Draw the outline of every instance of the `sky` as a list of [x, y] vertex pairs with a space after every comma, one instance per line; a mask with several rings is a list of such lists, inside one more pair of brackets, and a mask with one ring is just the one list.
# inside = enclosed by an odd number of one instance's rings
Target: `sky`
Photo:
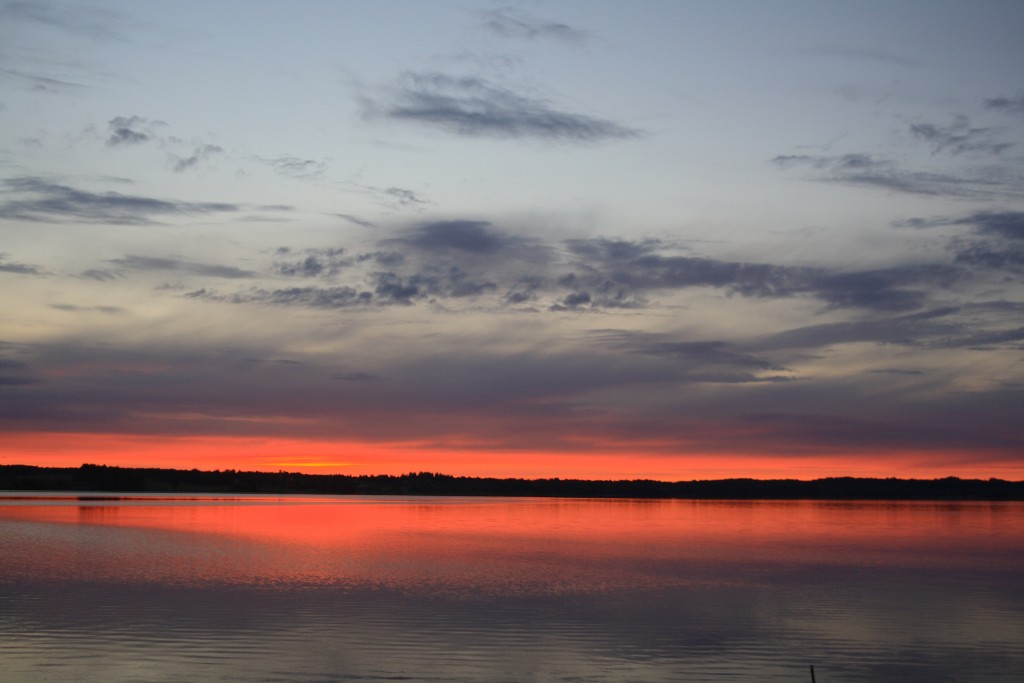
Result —
[[368, 474], [431, 471], [458, 475], [611, 479], [810, 478], [827, 476], [1024, 478], [1024, 4], [1018, 0], [555, 2], [79, 1], [0, 1], [0, 464], [141, 466]]

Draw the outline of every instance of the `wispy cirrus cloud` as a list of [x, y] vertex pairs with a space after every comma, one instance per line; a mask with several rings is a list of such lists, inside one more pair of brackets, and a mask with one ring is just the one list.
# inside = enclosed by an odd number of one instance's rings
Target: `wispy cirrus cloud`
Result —
[[244, 270], [229, 266], [199, 263], [177, 259], [134, 255], [127, 255], [121, 258], [108, 261], [119, 269], [131, 271], [171, 271], [201, 276], [232, 279], [251, 278], [257, 274], [252, 271]]
[[78, 313], [82, 312], [86, 313], [95, 312], [111, 315], [119, 315], [123, 314], [127, 311], [121, 307], [100, 305], [84, 306], [74, 304], [56, 303], [49, 306], [52, 309], [61, 311]]
[[11, 0], [0, 5], [0, 17], [7, 21], [53, 28], [69, 34], [87, 37], [99, 41], [123, 40], [123, 34], [120, 28], [124, 24], [122, 15], [110, 10], [93, 6], [76, 6], [56, 5], [45, 0]]
[[570, 142], [596, 142], [637, 137], [642, 131], [606, 119], [560, 110], [546, 100], [521, 94], [485, 79], [473, 76], [455, 76], [434, 72], [405, 72], [395, 85], [378, 98], [363, 96], [363, 113], [368, 120], [381, 119], [417, 124], [468, 137], [484, 137], [514, 139], [535, 139]]
[[325, 160], [307, 159], [290, 155], [282, 155], [277, 157], [270, 158], [255, 156], [254, 160], [271, 168], [280, 175], [300, 179], [313, 179], [322, 177], [328, 168]]
[[563, 23], [539, 18], [513, 8], [504, 8], [498, 10], [488, 11], [483, 14], [482, 26], [489, 32], [503, 38], [533, 40], [549, 39], [572, 44], [585, 43], [591, 36], [586, 32]]
[[813, 171], [810, 180], [871, 188], [924, 196], [946, 196], [981, 200], [1023, 196], [1020, 172], [1012, 169], [988, 168], [977, 170], [967, 170], [956, 173], [945, 173], [907, 169], [890, 159], [862, 153], [851, 153], [839, 155], [779, 155], [769, 161], [783, 169], [804, 168]]
[[72, 81], [65, 77], [59, 78], [55, 76], [38, 72], [34, 73], [25, 69], [15, 68], [0, 68], [0, 81], [6, 80], [21, 84], [31, 90], [36, 92], [56, 94], [66, 94], [82, 92], [91, 87], [83, 83]]
[[909, 126], [911, 134], [916, 138], [926, 142], [932, 149], [933, 153], [947, 152], [954, 155], [966, 154], [981, 155], [999, 155], [1013, 147], [1013, 143], [996, 140], [997, 130], [990, 127], [978, 127], [972, 126], [968, 117], [957, 115], [949, 125], [943, 126], [930, 123], [914, 123]]
[[168, 217], [236, 212], [248, 208], [279, 210], [284, 207], [256, 207], [224, 202], [192, 202], [123, 194], [116, 192], [94, 193], [35, 176], [21, 176], [2, 181], [10, 198], [0, 202], [0, 219], [12, 219], [36, 222], [64, 223], [71, 222], [129, 225], [155, 224], [158, 217]]

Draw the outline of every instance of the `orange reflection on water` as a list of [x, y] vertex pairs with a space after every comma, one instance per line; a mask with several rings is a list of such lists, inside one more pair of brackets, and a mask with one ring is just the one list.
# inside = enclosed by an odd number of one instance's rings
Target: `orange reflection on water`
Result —
[[248, 496], [230, 500], [198, 497], [189, 501], [152, 498], [120, 500], [0, 501], [0, 522], [42, 523], [29, 537], [17, 572], [43, 578], [74, 574], [95, 579], [174, 582], [349, 584], [367, 586], [428, 586], [431, 590], [592, 592], [616, 588], [729, 579], [730, 568], [808, 566], [972, 567], [977, 558], [1011, 550], [1024, 558], [1024, 504], [866, 503], [434, 498], [275, 498]]

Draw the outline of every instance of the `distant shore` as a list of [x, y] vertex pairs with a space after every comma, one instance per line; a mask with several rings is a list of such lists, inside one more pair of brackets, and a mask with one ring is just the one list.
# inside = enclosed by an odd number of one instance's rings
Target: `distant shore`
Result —
[[74, 468], [41, 467], [29, 465], [0, 465], [0, 490], [178, 493], [263, 493], [286, 494], [468, 496], [703, 499], [856, 500], [1024, 501], [1024, 481], [963, 479], [955, 477], [928, 480], [918, 479], [835, 477], [810, 480], [783, 479], [765, 480], [743, 478], [696, 481], [537, 479], [464, 477], [425, 472], [396, 475], [355, 475], [225, 470], [208, 471], [149, 468], [129, 468], [87, 464]]

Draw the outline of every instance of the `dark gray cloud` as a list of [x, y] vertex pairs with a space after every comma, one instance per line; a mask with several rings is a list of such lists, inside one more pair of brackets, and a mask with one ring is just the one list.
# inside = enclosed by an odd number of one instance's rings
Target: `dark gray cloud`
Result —
[[582, 43], [588, 40], [589, 35], [585, 32], [563, 23], [541, 19], [513, 9], [506, 8], [499, 10], [485, 12], [482, 24], [485, 29], [494, 34], [504, 38], [533, 40], [544, 39], [551, 39], [568, 43]]
[[38, 266], [16, 262], [9, 261], [7, 253], [0, 253], [0, 273], [9, 273], [13, 274], [43, 276], [47, 274], [45, 270]]
[[928, 218], [912, 218], [893, 222], [893, 227], [922, 229], [946, 226], [970, 226], [975, 233], [1013, 240], [1024, 240], [1024, 212], [1016, 211], [978, 211], [970, 214], [952, 217], [948, 216]]
[[778, 366], [771, 360], [737, 350], [732, 344], [721, 340], [703, 341], [678, 341], [669, 335], [663, 334], [616, 330], [601, 330], [593, 333], [593, 339], [602, 346], [627, 353], [653, 357], [669, 362], [688, 381], [722, 383], [735, 383], [791, 380], [788, 375], [759, 375], [755, 373], [766, 371], [785, 372], [786, 368]]
[[343, 248], [328, 248], [293, 250], [287, 247], [281, 247], [276, 252], [276, 258], [273, 267], [275, 273], [290, 277], [332, 277], [336, 275], [344, 268], [352, 266], [355, 262], [354, 258], [344, 255], [348, 252]]
[[[844, 271], [832, 268], [731, 261], [672, 253], [679, 248], [655, 240], [579, 239], [565, 241], [563, 251], [535, 239], [506, 234], [485, 221], [453, 220], [426, 223], [379, 242], [383, 250], [351, 254], [342, 247], [294, 250], [284, 246], [275, 253], [270, 272], [284, 277], [323, 278], [347, 277], [350, 290], [290, 289], [285, 296], [277, 290], [241, 292], [237, 297], [219, 294], [203, 298], [240, 303], [265, 302], [322, 307], [373, 303], [409, 305], [420, 301], [491, 296], [490, 306], [521, 306], [567, 312], [638, 309], [647, 308], [658, 293], [697, 288], [718, 289], [731, 296], [766, 299], [802, 297], [821, 301], [825, 309], [857, 309], [889, 314], [924, 309], [939, 291], [950, 291], [969, 276], [967, 249], [952, 263], [914, 264], [877, 269]], [[133, 258], [110, 261], [119, 268], [183, 270], [202, 275], [197, 265], [166, 259]], [[208, 273], [220, 277], [254, 277], [254, 273], [220, 267]], [[980, 250], [974, 250], [974, 261], [981, 262]]]
[[373, 292], [361, 291], [349, 286], [323, 287], [295, 287], [275, 289], [254, 288], [244, 291], [231, 294], [221, 294], [213, 290], [203, 288], [186, 293], [185, 298], [227, 303], [244, 304], [298, 305], [312, 308], [335, 309], [369, 305], [373, 303]]
[[932, 340], [954, 336], [962, 332], [964, 326], [954, 318], [961, 310], [956, 307], [946, 307], [912, 314], [890, 317], [865, 319], [800, 327], [765, 336], [750, 342], [749, 346], [759, 351], [814, 349], [849, 343], [867, 342], [887, 344], [916, 345]]
[[1001, 240], [955, 238], [950, 241], [948, 248], [954, 255], [955, 263], [990, 270], [1012, 270], [1024, 272], [1024, 243]]
[[1024, 115], [1024, 93], [1011, 97], [1004, 97], [1002, 96], [988, 99], [984, 102], [987, 108], [1012, 114], [1019, 115]]
[[410, 235], [396, 240], [426, 251], [451, 250], [481, 254], [497, 252], [514, 239], [490, 229], [490, 223], [486, 221], [460, 220], [452, 220], [427, 223], [413, 230]]
[[508, 287], [500, 302], [505, 306], [527, 304], [537, 300], [539, 291], [543, 285], [543, 280], [538, 277], [524, 277], [519, 280]]
[[920, 308], [927, 302], [930, 293], [937, 288], [949, 287], [961, 273], [957, 268], [941, 265], [913, 265], [908, 266], [856, 272], [821, 274], [809, 279], [807, 289], [836, 308], [857, 307], [890, 312], [908, 311]]
[[927, 374], [926, 371], [918, 369], [894, 368], [879, 368], [867, 371], [872, 374], [892, 375], [911, 376], [922, 376]]
[[375, 272], [370, 274], [370, 280], [374, 287], [375, 300], [379, 303], [394, 303], [408, 305], [419, 299], [442, 298], [459, 298], [476, 296], [498, 289], [494, 282], [477, 280], [458, 267], [453, 266], [447, 269], [435, 268], [405, 276], [390, 272]]
[[[643, 296], [610, 279], [600, 280], [588, 277], [589, 285], [573, 272], [556, 279], [558, 286], [572, 290], [553, 303], [549, 308], [554, 311], [596, 311], [604, 309], [636, 309], [646, 307], [647, 301]], [[506, 304], [512, 303], [506, 294]]]
[[244, 207], [232, 203], [204, 202], [199, 203], [160, 199], [114, 192], [93, 193], [32, 176], [23, 176], [2, 181], [8, 191], [8, 198], [0, 203], [0, 218], [23, 220], [37, 222], [75, 222], [141, 225], [154, 223], [153, 217], [204, 214], [237, 211]]
[[637, 137], [641, 131], [604, 119], [558, 110], [545, 100], [528, 97], [478, 77], [458, 77], [429, 72], [408, 72], [402, 76], [390, 97], [377, 101], [364, 98], [364, 114], [369, 118], [381, 117], [397, 121], [418, 123], [468, 137], [527, 138], [574, 142], [590, 142]]
[[122, 258], [109, 260], [109, 262], [122, 269], [132, 271], [172, 271], [202, 276], [233, 279], [250, 278], [255, 276], [254, 272], [228, 266], [198, 263], [169, 258], [152, 257], [133, 255], [128, 255]]
[[1010, 302], [989, 302], [964, 306], [951, 306], [898, 316], [871, 318], [801, 327], [762, 337], [744, 344], [744, 348], [761, 353], [770, 351], [819, 349], [847, 343], [869, 343], [906, 346], [924, 349], [956, 349], [995, 346], [1024, 340], [1024, 328], [1004, 325], [1006, 317], [1017, 318], [1024, 312], [1024, 305]]
[[956, 220], [953, 224], [958, 225], [971, 225], [980, 233], [993, 235], [1012, 240], [1024, 240], [1024, 212], [1014, 211], [981, 211]]
[[584, 288], [620, 288], [622, 292], [699, 287], [717, 288], [748, 297], [769, 298], [808, 295], [816, 297], [836, 308], [858, 307], [883, 311], [911, 310], [924, 305], [930, 289], [950, 284], [959, 272], [950, 266], [910, 266], [866, 271], [838, 272], [822, 268], [798, 267], [761, 263], [732, 262], [700, 257], [659, 254], [660, 243], [651, 240], [638, 242], [600, 238], [589, 240], [570, 240], [566, 246], [580, 259], [571, 279], [563, 278], [562, 283], [578, 291]]
[[952, 123], [946, 126], [940, 126], [929, 123], [916, 123], [909, 126], [910, 132], [915, 138], [925, 141], [931, 148], [933, 153], [946, 152], [953, 154], [999, 155], [1012, 147], [1013, 143], [999, 141], [993, 139], [997, 132], [995, 129], [986, 127], [971, 127], [968, 117], [960, 115], [955, 117]]
[[954, 254], [954, 262], [960, 265], [1001, 270], [1024, 270], [1024, 212], [1012, 211], [979, 211], [965, 216], [930, 218], [914, 218], [894, 223], [895, 227], [930, 228], [945, 226], [967, 226], [971, 228], [972, 237], [958, 236], [951, 239], [947, 248]]

